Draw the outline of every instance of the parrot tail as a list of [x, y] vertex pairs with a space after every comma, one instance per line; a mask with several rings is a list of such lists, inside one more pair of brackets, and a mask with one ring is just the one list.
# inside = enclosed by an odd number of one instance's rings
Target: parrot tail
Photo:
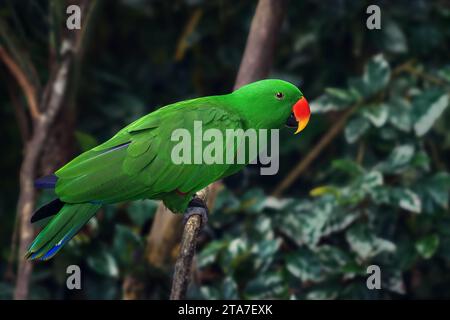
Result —
[[[55, 215], [33, 241], [28, 250], [25, 257], [32, 260], [36, 259], [43, 260], [47, 260], [53, 257], [79, 230], [98, 210], [102, 206], [99, 204], [86, 203], [72, 204], [64, 203], [57, 199], [44, 206], [35, 213], [33, 217], [35, 221], [39, 220], [40, 212], [43, 212], [42, 216], [46, 217]], [[48, 212], [53, 210], [55, 212]]]

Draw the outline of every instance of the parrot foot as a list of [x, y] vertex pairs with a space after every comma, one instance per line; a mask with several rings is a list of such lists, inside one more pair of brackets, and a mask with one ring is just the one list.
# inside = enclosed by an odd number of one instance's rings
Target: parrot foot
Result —
[[183, 217], [183, 224], [185, 224], [192, 215], [199, 215], [201, 218], [201, 224], [203, 228], [206, 224], [207, 224], [208, 220], [209, 211], [204, 201], [198, 197], [194, 197], [189, 203]]

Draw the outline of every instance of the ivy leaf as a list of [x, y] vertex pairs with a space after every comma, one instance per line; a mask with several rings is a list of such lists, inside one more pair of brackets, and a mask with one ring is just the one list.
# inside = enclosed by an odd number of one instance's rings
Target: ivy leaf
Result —
[[246, 288], [245, 292], [248, 299], [264, 299], [270, 297], [278, 297], [280, 298], [287, 294], [287, 288], [285, 287], [283, 279], [281, 273], [271, 273], [267, 274], [261, 274], [257, 277], [249, 282]]
[[361, 117], [357, 117], [352, 119], [351, 119], [347, 125], [344, 132], [345, 136], [347, 142], [351, 144], [355, 142], [368, 130], [370, 126], [368, 120], [365, 118]]
[[112, 254], [105, 250], [98, 250], [95, 254], [88, 257], [87, 262], [88, 266], [98, 273], [107, 276], [115, 278], [119, 277], [119, 269], [117, 263]]
[[363, 80], [369, 87], [372, 94], [377, 92], [384, 88], [388, 84], [391, 74], [390, 67], [388, 63], [382, 54], [379, 54], [372, 58], [367, 65], [365, 72], [363, 76]]
[[325, 94], [320, 96], [317, 99], [313, 100], [310, 104], [311, 113], [315, 114], [316, 113], [326, 113], [332, 111], [336, 111], [345, 109], [345, 105], [336, 103], [337, 102], [332, 100], [328, 95]]
[[158, 205], [156, 201], [147, 199], [139, 201], [134, 201], [130, 203], [127, 209], [127, 213], [130, 218], [135, 225], [139, 226], [143, 226], [147, 221], [153, 217], [156, 211]]
[[437, 234], [433, 234], [427, 236], [420, 239], [415, 243], [415, 247], [418, 253], [425, 259], [429, 259], [434, 255], [438, 248], [439, 244], [439, 237]]
[[388, 107], [389, 111], [389, 115], [388, 119], [390, 124], [394, 127], [401, 131], [406, 132], [410, 132], [412, 127], [412, 107], [409, 101], [402, 98], [396, 97], [389, 102]]
[[287, 257], [286, 266], [287, 270], [294, 276], [298, 278], [304, 282], [308, 281], [319, 282], [323, 280], [325, 275], [322, 266], [321, 262], [316, 254], [311, 251], [303, 248], [296, 252], [297, 253], [292, 254]]
[[227, 245], [227, 241], [220, 241], [216, 240], [209, 243], [206, 246], [198, 255], [197, 260], [198, 267], [201, 268], [205, 266], [209, 265], [215, 262], [218, 255]]
[[239, 298], [238, 294], [238, 290], [237, 283], [232, 279], [234, 278], [227, 276], [224, 280], [222, 284], [223, 299], [227, 299], [228, 300], [233, 299], [237, 299]]
[[379, 163], [375, 168], [385, 173], [399, 173], [406, 169], [408, 164], [410, 163], [413, 158], [415, 149], [413, 145], [406, 144], [408, 145], [403, 145], [395, 147], [392, 151], [388, 157], [386, 161]]
[[356, 98], [352, 93], [353, 92], [344, 89], [336, 88], [326, 88], [325, 91], [334, 103], [342, 106], [349, 105], [354, 102], [355, 102]]
[[383, 178], [382, 174], [378, 171], [373, 170], [364, 175], [360, 183], [360, 188], [365, 191], [369, 191], [375, 188], [376, 187], [383, 185]]
[[377, 105], [372, 105], [363, 109], [362, 114], [362, 115], [370, 121], [374, 126], [378, 128], [384, 126], [387, 121], [389, 113], [388, 111], [388, 107], [384, 104], [381, 104]]
[[361, 259], [366, 260], [375, 256], [383, 252], [393, 252], [397, 249], [394, 243], [388, 240], [377, 237], [366, 225], [358, 224], [347, 231], [346, 235], [346, 239], [351, 248]]
[[414, 99], [413, 106], [414, 114], [416, 115], [416, 119], [414, 125], [414, 130], [417, 136], [422, 136], [426, 134], [432, 127], [435, 122], [441, 115], [448, 106], [449, 100], [447, 93], [443, 93], [439, 90], [429, 90], [418, 96]]
[[359, 164], [352, 160], [348, 159], [336, 159], [338, 160], [333, 160], [332, 164], [332, 168], [335, 170], [339, 170], [347, 173], [352, 176], [360, 176], [363, 172], [364, 174], [364, 170]]
[[397, 190], [396, 195], [398, 197], [399, 201], [399, 206], [404, 209], [415, 213], [421, 213], [422, 209], [422, 203], [420, 197], [414, 192], [408, 189], [399, 189], [401, 190]]
[[449, 196], [450, 182], [450, 173], [445, 172], [438, 173], [428, 180], [425, 187], [428, 193], [435, 202], [444, 209], [448, 209]]
[[115, 233], [113, 245], [113, 250], [114, 254], [122, 264], [129, 266], [133, 262], [132, 260], [134, 252], [142, 245], [141, 238], [128, 227], [124, 225], [119, 224], [115, 226]]
[[397, 23], [390, 19], [384, 22], [383, 25], [382, 32], [383, 36], [382, 41], [383, 47], [388, 51], [395, 53], [404, 53], [408, 51], [408, 47], [405, 35]]

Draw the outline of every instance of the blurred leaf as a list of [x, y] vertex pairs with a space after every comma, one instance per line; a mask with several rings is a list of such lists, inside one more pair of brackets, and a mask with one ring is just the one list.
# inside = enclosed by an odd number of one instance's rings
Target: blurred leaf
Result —
[[284, 284], [281, 274], [277, 273], [271, 273], [267, 274], [261, 274], [254, 279], [249, 282], [245, 290], [246, 298], [251, 299], [264, 299], [270, 297], [274, 297], [283, 298], [287, 293], [287, 289]]
[[420, 239], [415, 243], [415, 247], [416, 249], [422, 257], [426, 259], [430, 259], [435, 253], [438, 248], [439, 244], [439, 237], [437, 234], [433, 234], [427, 236]]
[[213, 241], [209, 243], [208, 243], [205, 248], [202, 249], [200, 253], [197, 257], [197, 263], [199, 268], [200, 268], [204, 267], [215, 262], [218, 254], [222, 250], [227, 247], [227, 243], [224, 241]]
[[394, 53], [403, 53], [407, 52], [408, 48], [407, 41], [405, 36], [398, 23], [397, 23], [391, 19], [387, 19], [383, 23], [382, 31], [383, 35], [383, 39], [382, 43], [384, 48], [388, 51]]
[[395, 147], [392, 151], [388, 157], [386, 161], [379, 163], [375, 168], [385, 173], [399, 173], [406, 169], [408, 165], [413, 158], [415, 149], [413, 145], [406, 144], [408, 145], [403, 145]]
[[401, 97], [395, 97], [389, 102], [388, 106], [389, 112], [389, 117], [388, 119], [391, 125], [404, 132], [410, 132], [412, 125], [413, 120], [412, 119], [412, 107], [409, 101], [406, 100]]
[[276, 238], [278, 239], [265, 240], [258, 242], [252, 249], [252, 253], [256, 254], [256, 258], [254, 259], [255, 267], [262, 272], [265, 272], [269, 267], [275, 257], [275, 255], [279, 248], [282, 242], [280, 238]]
[[326, 88], [325, 91], [329, 98], [335, 103], [339, 105], [344, 105], [342, 106], [353, 104], [351, 103], [355, 102], [356, 98], [352, 93], [351, 91], [343, 90], [345, 89], [333, 88]]
[[311, 251], [303, 248], [292, 254], [287, 257], [286, 266], [287, 269], [290, 273], [304, 282], [311, 281], [315, 282], [319, 282], [323, 280], [325, 275], [320, 261], [318, 257]]
[[415, 213], [421, 213], [422, 209], [422, 202], [420, 198], [417, 194], [410, 190], [406, 189], [397, 189], [395, 193], [395, 195], [399, 200], [399, 206], [404, 209]]
[[238, 288], [236, 282], [230, 277], [226, 277], [223, 282], [222, 285], [223, 299], [237, 299], [239, 298], [238, 293]]
[[449, 101], [447, 93], [444, 93], [439, 90], [428, 90], [423, 93], [415, 98], [413, 104], [413, 108], [416, 119], [415, 118], [414, 128], [416, 135], [420, 137], [426, 134], [431, 128], [435, 122], [441, 115], [447, 107]]
[[381, 104], [377, 105], [372, 105], [363, 109], [362, 114], [365, 117], [376, 127], [378, 128], [384, 126], [387, 121], [389, 114], [387, 106], [384, 104]]
[[329, 96], [324, 94], [312, 101], [310, 104], [311, 113], [315, 114], [316, 113], [326, 113], [332, 111], [336, 111], [340, 110], [345, 109], [345, 105], [336, 103], [336, 101], [333, 101]]
[[448, 209], [449, 196], [450, 186], [450, 174], [446, 172], [439, 172], [427, 181], [426, 185], [426, 189], [429, 194], [438, 205], [445, 209]]
[[134, 254], [138, 248], [142, 246], [141, 238], [128, 227], [123, 225], [115, 225], [115, 233], [113, 245], [113, 251], [115, 255], [121, 263], [128, 267], [134, 262], [133, 260]]
[[370, 92], [375, 93], [386, 87], [390, 78], [391, 73], [389, 65], [383, 55], [380, 54], [373, 57], [369, 62], [366, 67], [365, 74], [364, 72], [363, 79], [364, 83], [370, 88]]
[[105, 250], [97, 250], [94, 254], [87, 257], [87, 262], [88, 266], [101, 275], [115, 278], [119, 276], [119, 271], [117, 263], [112, 254]]
[[368, 227], [362, 224], [358, 224], [347, 231], [346, 236], [347, 241], [351, 248], [361, 259], [366, 260], [375, 256], [383, 252], [394, 252], [396, 248], [395, 244], [390, 241], [377, 237]]
[[369, 128], [370, 127], [369, 123], [367, 119], [362, 117], [357, 117], [352, 119], [351, 119], [345, 128], [344, 132], [345, 136], [347, 142], [351, 144], [356, 142]]
[[89, 134], [79, 131], [75, 131], [75, 136], [80, 147], [82, 152], [88, 151], [98, 145], [96, 138]]
[[142, 227], [147, 221], [153, 217], [156, 211], [158, 204], [156, 201], [147, 199], [143, 199], [145, 200], [134, 201], [130, 203], [127, 209], [127, 213], [128, 215], [135, 225]]
[[352, 176], [358, 176], [364, 173], [364, 169], [358, 164], [354, 161], [349, 159], [338, 159], [332, 161], [332, 168], [336, 170], [340, 170], [345, 172], [351, 175]]

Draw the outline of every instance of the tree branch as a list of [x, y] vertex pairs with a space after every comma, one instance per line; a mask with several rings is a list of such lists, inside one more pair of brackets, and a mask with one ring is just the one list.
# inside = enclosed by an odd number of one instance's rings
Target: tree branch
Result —
[[4, 48], [0, 46], [0, 59], [3, 61], [10, 71], [23, 91], [25, 95], [30, 112], [31, 116], [35, 119], [39, 118], [40, 114], [38, 106], [36, 91], [35, 87], [32, 85], [24, 73], [19, 66], [7, 52]]
[[191, 271], [192, 263], [195, 252], [197, 237], [201, 228], [201, 216], [197, 215], [192, 215], [187, 221], [184, 227], [179, 256], [176, 262], [175, 267], [170, 298], [172, 300], [179, 300], [184, 298], [189, 283], [189, 279], [191, 275]]

